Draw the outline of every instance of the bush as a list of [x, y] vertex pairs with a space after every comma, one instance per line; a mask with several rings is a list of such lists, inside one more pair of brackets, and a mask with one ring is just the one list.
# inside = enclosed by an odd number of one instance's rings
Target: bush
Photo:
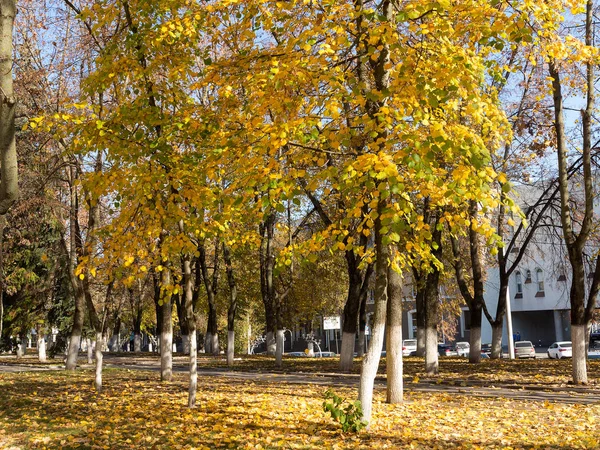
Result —
[[[325, 400], [323, 403], [323, 410], [330, 413], [333, 419], [339, 422], [342, 426], [342, 430], [345, 432], [349, 431], [358, 432], [367, 425], [363, 418], [363, 414], [361, 402], [357, 400], [353, 402], [347, 402], [330, 389], [328, 389], [325, 394]], [[331, 403], [327, 401], [331, 399]]]

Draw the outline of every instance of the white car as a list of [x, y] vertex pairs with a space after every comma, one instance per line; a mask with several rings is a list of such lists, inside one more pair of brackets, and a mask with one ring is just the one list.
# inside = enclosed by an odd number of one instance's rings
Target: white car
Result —
[[458, 356], [463, 357], [468, 357], [470, 352], [470, 346], [469, 342], [457, 342], [455, 346]]
[[568, 358], [572, 357], [572, 341], [562, 341], [560, 342], [556, 342], [551, 345], [548, 349], [547, 354], [550, 359], [557, 359]]
[[402, 354], [404, 356], [409, 356], [417, 352], [417, 340], [413, 339], [408, 339], [403, 341]]

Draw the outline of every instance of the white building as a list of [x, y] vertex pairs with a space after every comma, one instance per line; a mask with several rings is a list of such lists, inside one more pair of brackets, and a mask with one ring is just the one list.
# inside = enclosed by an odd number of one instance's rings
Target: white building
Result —
[[[555, 341], [570, 340], [570, 303], [569, 299], [570, 277], [570, 265], [562, 241], [562, 231], [559, 227], [552, 229], [552, 225], [560, 227], [560, 219], [556, 217], [545, 219], [544, 226], [536, 231], [515, 271], [511, 274], [509, 282], [509, 296], [512, 313], [513, 334], [519, 339], [532, 341], [534, 344], [549, 345]], [[499, 269], [493, 266], [488, 269], [485, 287], [485, 301], [490, 314], [495, 318], [499, 287]], [[532, 187], [520, 187], [518, 190], [521, 195], [520, 203], [523, 210], [535, 203], [543, 190]], [[465, 306], [460, 319], [459, 332], [461, 338], [468, 339], [469, 321], [469, 312]], [[482, 324], [482, 343], [491, 342], [492, 330], [488, 320], [484, 317]], [[509, 261], [514, 261], [519, 250], [518, 246], [509, 253]], [[503, 344], [508, 345], [506, 320], [503, 335]], [[514, 227], [508, 232], [511, 239]], [[591, 257], [596, 250], [590, 249]], [[597, 309], [600, 304], [597, 299]]]

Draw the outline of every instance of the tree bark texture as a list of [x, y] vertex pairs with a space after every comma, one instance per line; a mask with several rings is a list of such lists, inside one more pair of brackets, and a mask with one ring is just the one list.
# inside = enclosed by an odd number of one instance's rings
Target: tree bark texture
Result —
[[389, 248], [382, 243], [382, 236], [380, 230], [381, 225], [378, 218], [375, 223], [375, 248], [377, 257], [375, 274], [376, 278], [375, 285], [375, 310], [373, 318], [372, 336], [370, 345], [365, 357], [363, 358], [359, 386], [359, 398], [363, 410], [364, 420], [369, 424], [371, 417], [374, 380], [377, 372], [384, 340], [388, 297], [388, 291], [387, 287], [388, 281]]
[[18, 198], [18, 174], [15, 132], [15, 122], [16, 100], [13, 87], [13, 29], [16, 12], [16, 0], [0, 0], [0, 215], [5, 215], [10, 208]]
[[93, 362], [93, 350], [92, 341], [90, 337], [86, 338], [87, 354], [87, 362], [88, 364], [92, 364]]
[[274, 355], [276, 351], [276, 309], [275, 288], [273, 276], [273, 271], [275, 262], [274, 251], [274, 231], [277, 217], [275, 212], [273, 211], [267, 214], [263, 222], [260, 223], [259, 229], [261, 240], [259, 251], [259, 260], [261, 283], [261, 293], [265, 312], [267, 348], [268, 355]]
[[220, 351], [218, 337], [218, 327], [216, 301], [215, 302], [218, 288], [219, 256], [219, 237], [215, 238], [212, 275], [209, 275], [207, 264], [207, 257], [206, 253], [205, 242], [201, 241], [198, 246], [199, 254], [198, 259], [207, 295], [208, 309], [208, 313], [207, 330], [205, 340], [205, 352], [215, 355], [219, 355]]
[[[172, 300], [168, 293], [161, 290], [159, 304], [161, 321], [160, 330], [160, 343], [161, 381], [168, 382], [172, 381], [172, 369], [173, 357], [172, 353], [173, 335], [172, 310]], [[163, 269], [161, 273], [161, 285], [165, 286], [169, 284], [170, 275], [167, 269]]]
[[197, 383], [197, 350], [196, 327], [196, 320], [194, 311], [192, 275], [192, 269], [189, 254], [183, 258], [183, 272], [184, 290], [183, 297], [186, 314], [186, 318], [190, 340], [189, 365], [189, 372], [188, 407], [193, 409], [196, 405]]
[[388, 268], [388, 288], [387, 321], [386, 329], [387, 333], [386, 348], [387, 397], [386, 398], [387, 403], [399, 403], [403, 401], [403, 384], [402, 335], [402, 280], [401, 275], [395, 272], [390, 265]]
[[235, 349], [235, 323], [237, 308], [237, 287], [232, 264], [231, 257], [231, 252], [228, 246], [223, 242], [223, 255], [226, 268], [226, 272], [229, 289], [230, 299], [227, 318], [228, 322], [227, 349], [227, 363], [229, 367], [233, 366]]

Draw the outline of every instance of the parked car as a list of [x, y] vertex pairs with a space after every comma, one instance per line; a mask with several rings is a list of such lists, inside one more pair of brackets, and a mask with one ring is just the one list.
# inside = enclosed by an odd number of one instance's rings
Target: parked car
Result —
[[318, 352], [320, 351], [314, 351], [314, 357], [318, 358], [321, 357], [336, 357], [337, 355], [335, 352], [327, 351]]
[[457, 356], [457, 354], [456, 350], [452, 345], [448, 344], [438, 344], [438, 350], [439, 356]]
[[402, 354], [404, 356], [411, 356], [415, 354], [416, 354], [417, 348], [417, 340], [413, 339], [408, 339], [403, 341]]
[[593, 334], [591, 340], [590, 338], [588, 353], [588, 359], [600, 359], [600, 336], [598, 333], [594, 333], [599, 337], [595, 338]]
[[462, 357], [467, 357], [469, 356], [470, 348], [470, 344], [467, 342], [457, 342], [455, 346], [457, 354]]
[[481, 350], [482, 354], [485, 354], [489, 356], [491, 355], [492, 345], [491, 343], [485, 343], [481, 345]]
[[562, 341], [560, 342], [556, 342], [551, 345], [548, 349], [547, 354], [550, 359], [560, 359], [570, 357], [572, 357], [572, 341]]
[[515, 344], [515, 358], [531, 358], [536, 359], [535, 349], [531, 341], [516, 341]]

